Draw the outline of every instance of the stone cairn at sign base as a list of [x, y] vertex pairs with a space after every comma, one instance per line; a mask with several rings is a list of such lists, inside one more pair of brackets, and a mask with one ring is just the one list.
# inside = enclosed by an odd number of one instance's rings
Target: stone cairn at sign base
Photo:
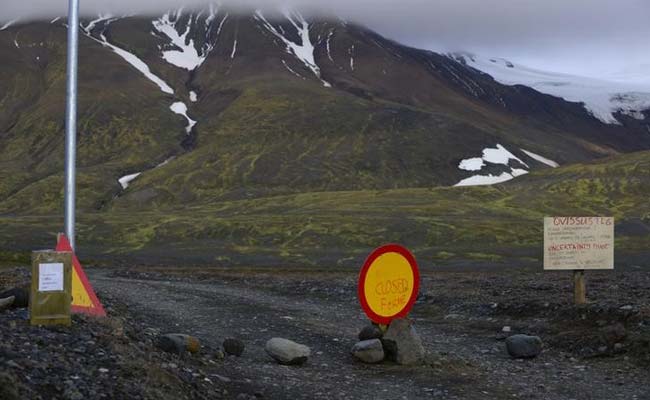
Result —
[[385, 333], [376, 324], [370, 324], [363, 328], [359, 335], [360, 342], [354, 345], [351, 351], [352, 355], [361, 362], [368, 363], [377, 363], [387, 360], [395, 362], [400, 365], [417, 365], [423, 363], [425, 355], [425, 351], [420, 337], [409, 320], [405, 319], [397, 319], [392, 321]]

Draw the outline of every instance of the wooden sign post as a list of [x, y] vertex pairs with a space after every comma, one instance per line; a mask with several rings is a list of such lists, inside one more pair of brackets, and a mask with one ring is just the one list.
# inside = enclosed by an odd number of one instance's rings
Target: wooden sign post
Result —
[[584, 275], [585, 270], [574, 270], [574, 300], [575, 304], [586, 304], [586, 285]]
[[609, 270], [614, 269], [614, 218], [610, 217], [553, 217], [544, 219], [544, 270], [573, 270], [574, 292], [574, 304], [586, 304], [585, 270]]

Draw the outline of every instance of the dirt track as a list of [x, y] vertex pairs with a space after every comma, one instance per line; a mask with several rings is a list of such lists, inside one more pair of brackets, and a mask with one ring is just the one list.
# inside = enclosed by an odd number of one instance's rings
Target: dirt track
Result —
[[[579, 309], [570, 304], [570, 278], [559, 274], [550, 275], [528, 272], [512, 273], [424, 272], [420, 299], [411, 315], [429, 353], [427, 366], [403, 367], [388, 364], [369, 366], [355, 362], [348, 353], [366, 320], [355, 298], [355, 271], [322, 272], [206, 270], [197, 275], [173, 268], [155, 272], [122, 271], [115, 273], [92, 271], [91, 277], [100, 295], [107, 295], [128, 305], [131, 317], [164, 332], [179, 331], [195, 334], [212, 347], [218, 347], [225, 337], [234, 336], [245, 341], [247, 347], [243, 358], [227, 358], [218, 372], [265, 398], [294, 398], [407, 399], [430, 398], [462, 399], [497, 398], [582, 399], [650, 399], [650, 375], [648, 368], [647, 328], [650, 323], [648, 308], [648, 272], [637, 271], [608, 275], [592, 273], [590, 284], [591, 294], [602, 296], [602, 300]], [[311, 346], [313, 354], [307, 365], [300, 367], [279, 367], [263, 352], [264, 341], [276, 336], [285, 337]], [[496, 339], [503, 325], [511, 326], [514, 332], [538, 334], [545, 340], [545, 350], [538, 358], [528, 361], [511, 360], [506, 354], [503, 342]], [[626, 327], [625, 337], [609, 338], [606, 333], [615, 324]]]

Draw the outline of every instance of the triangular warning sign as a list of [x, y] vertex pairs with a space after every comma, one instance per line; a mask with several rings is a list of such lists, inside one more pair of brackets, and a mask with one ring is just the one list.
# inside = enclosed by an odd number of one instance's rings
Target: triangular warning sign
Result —
[[71, 311], [74, 313], [81, 313], [96, 316], [106, 316], [106, 312], [97, 297], [76, 255], [72, 249], [68, 239], [64, 234], [58, 234], [58, 242], [56, 247], [56, 251], [68, 251], [72, 252], [73, 269], [72, 278], [72, 298]]

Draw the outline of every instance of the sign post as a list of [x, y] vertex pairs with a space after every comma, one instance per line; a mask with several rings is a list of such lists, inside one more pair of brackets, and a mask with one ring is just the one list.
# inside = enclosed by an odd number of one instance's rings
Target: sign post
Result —
[[391, 244], [379, 248], [372, 252], [361, 269], [358, 285], [358, 297], [364, 311], [373, 323], [385, 326], [389, 325], [392, 320], [406, 317], [412, 308], [417, 298], [419, 287], [419, 271], [414, 257], [407, 249], [399, 245]]
[[574, 270], [574, 300], [575, 304], [586, 304], [586, 287], [585, 280], [584, 276], [585, 272], [584, 270]]
[[69, 0], [68, 25], [67, 77], [66, 98], [66, 114], [65, 118], [66, 130], [65, 150], [66, 148], [65, 160], [65, 232], [71, 244], [72, 248], [75, 248], [75, 218], [76, 152], [76, 140], [77, 134], [76, 130], [77, 116], [77, 101], [78, 51], [79, 9], [79, 0]]
[[544, 270], [573, 270], [574, 292], [574, 304], [586, 304], [585, 270], [614, 270], [614, 218], [610, 217], [546, 217], [544, 221]]

